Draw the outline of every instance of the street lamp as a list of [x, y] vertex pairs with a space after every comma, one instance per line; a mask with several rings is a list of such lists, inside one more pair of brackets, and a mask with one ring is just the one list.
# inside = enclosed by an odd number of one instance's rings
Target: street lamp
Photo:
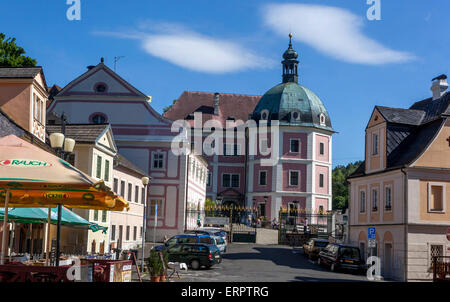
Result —
[[147, 208], [147, 189], [146, 191], [147, 185], [148, 185], [150, 180], [149, 177], [142, 177], [142, 183], [144, 186], [145, 196], [143, 196], [144, 200], [144, 207], [143, 224], [142, 243], [142, 254], [141, 271], [143, 272], [144, 269], [145, 245], [146, 224]]
[[[75, 139], [65, 138], [66, 117], [64, 113], [62, 113], [61, 118], [61, 133], [52, 133], [49, 138], [51, 147], [55, 149], [59, 157], [65, 160], [68, 154], [72, 153], [76, 142], [75, 143]], [[55, 265], [59, 267], [60, 249], [61, 224], [61, 217], [62, 205], [58, 204], [57, 232], [56, 253]]]

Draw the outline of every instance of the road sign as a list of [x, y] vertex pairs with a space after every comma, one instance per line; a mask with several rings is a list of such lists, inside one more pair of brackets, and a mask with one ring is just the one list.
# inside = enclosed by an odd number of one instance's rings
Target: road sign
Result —
[[450, 241], [450, 228], [448, 228], [447, 230], [447, 234], [446, 237], [447, 235], [447, 240]]
[[376, 228], [374, 227], [368, 227], [368, 239], [376, 239]]
[[374, 239], [369, 239], [368, 242], [368, 248], [376, 248], [376, 240]]

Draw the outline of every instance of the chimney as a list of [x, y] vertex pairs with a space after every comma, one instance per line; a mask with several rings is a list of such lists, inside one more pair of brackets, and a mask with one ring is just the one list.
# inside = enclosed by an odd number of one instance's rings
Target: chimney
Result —
[[214, 115], [219, 115], [219, 93], [215, 93], [214, 96]]
[[447, 78], [448, 77], [444, 74], [441, 75], [432, 79], [433, 83], [432, 84], [431, 90], [433, 93], [433, 100], [436, 100], [442, 97], [445, 93], [448, 87]]

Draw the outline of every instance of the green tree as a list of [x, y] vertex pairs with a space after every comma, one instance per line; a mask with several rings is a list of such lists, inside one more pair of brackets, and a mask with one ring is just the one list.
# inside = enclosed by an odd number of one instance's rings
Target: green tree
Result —
[[362, 161], [358, 161], [353, 163], [350, 163], [346, 166], [340, 165], [335, 167], [332, 172], [332, 194], [333, 198], [332, 203], [332, 208], [335, 210], [339, 209], [344, 210], [348, 207], [348, 196], [349, 194], [347, 177], [351, 174], [358, 168]]
[[171, 107], [176, 103], [177, 99], [173, 100], [173, 101], [172, 105], [170, 105], [166, 107], [163, 108], [163, 113], [165, 113], [169, 110], [170, 110]]
[[36, 66], [37, 62], [36, 60], [24, 55], [26, 50], [19, 46], [15, 43], [16, 39], [14, 38], [8, 38], [5, 40], [6, 35], [0, 32], [0, 67], [32, 67]]

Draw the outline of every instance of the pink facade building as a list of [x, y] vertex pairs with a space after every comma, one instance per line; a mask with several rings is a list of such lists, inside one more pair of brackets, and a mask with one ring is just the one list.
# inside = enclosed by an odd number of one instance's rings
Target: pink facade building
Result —
[[[194, 145], [202, 141], [217, 129], [232, 129], [239, 126], [239, 122], [255, 121], [259, 126], [263, 123], [273, 126], [278, 123], [277, 135], [255, 140], [258, 152], [252, 155], [248, 152], [250, 143], [249, 136], [230, 135], [228, 131], [223, 131], [221, 144], [218, 150], [224, 150], [219, 154], [209, 156], [203, 154], [208, 162], [207, 196], [213, 200], [218, 200], [226, 204], [257, 208], [260, 216], [265, 216], [271, 220], [278, 217], [280, 207], [287, 208], [294, 213], [300, 210], [314, 213], [331, 210], [332, 133], [334, 133], [328, 113], [320, 99], [310, 90], [298, 84], [298, 55], [289, 42], [289, 47], [283, 55], [283, 68], [282, 83], [268, 90], [262, 97], [236, 94], [195, 92], [184, 92], [177, 101], [163, 116], [171, 120], [186, 120], [193, 128], [202, 130], [200, 136], [193, 130], [191, 140]], [[262, 162], [272, 155], [267, 155], [266, 149], [275, 154], [275, 164], [268, 165]], [[197, 117], [201, 115], [202, 120], [200, 124]]]

